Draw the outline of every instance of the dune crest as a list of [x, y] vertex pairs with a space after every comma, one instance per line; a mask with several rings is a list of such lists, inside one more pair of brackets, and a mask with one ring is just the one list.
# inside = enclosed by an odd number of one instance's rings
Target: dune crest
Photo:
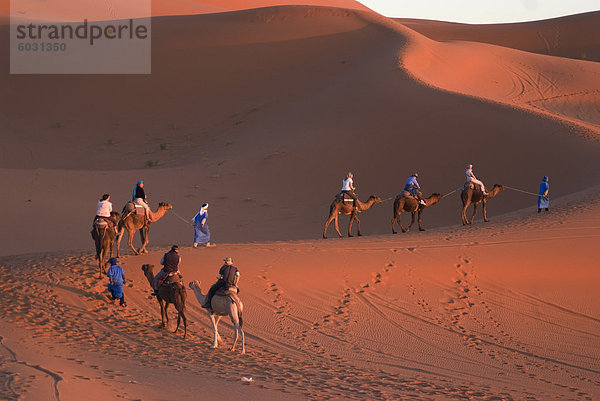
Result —
[[[484, 43], [460, 41], [440, 42], [421, 36], [413, 35], [407, 47], [399, 56], [399, 62], [412, 76], [428, 85], [453, 92], [527, 109], [581, 126], [596, 134], [600, 134], [600, 63], [536, 54]], [[589, 17], [596, 19], [597, 13]], [[586, 33], [580, 32], [582, 39]]]

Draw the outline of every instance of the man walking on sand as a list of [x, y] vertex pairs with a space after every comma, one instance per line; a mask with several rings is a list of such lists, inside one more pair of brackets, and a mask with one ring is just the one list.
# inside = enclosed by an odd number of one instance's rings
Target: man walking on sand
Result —
[[540, 183], [538, 199], [538, 214], [543, 209], [548, 212], [549, 210], [549, 180], [548, 176], [544, 176], [541, 183]]
[[107, 272], [107, 276], [109, 280], [108, 289], [111, 294], [113, 300], [119, 299], [120, 303], [120, 306], [125, 307], [126, 305], [124, 297], [124, 293], [123, 288], [125, 281], [125, 274], [123, 268], [117, 264], [117, 259], [113, 257], [109, 259], [110, 266]]

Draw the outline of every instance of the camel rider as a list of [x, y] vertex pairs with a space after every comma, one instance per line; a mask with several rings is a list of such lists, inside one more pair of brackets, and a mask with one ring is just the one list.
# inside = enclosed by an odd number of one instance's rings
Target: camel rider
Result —
[[233, 287], [237, 288], [237, 285], [239, 281], [240, 274], [238, 268], [233, 265], [233, 261], [231, 257], [226, 257], [224, 260], [224, 265], [220, 268], [217, 282], [211, 286], [206, 297], [205, 302], [202, 306], [204, 308], [211, 309], [211, 303], [212, 299], [215, 294], [219, 289], [223, 288], [227, 289]]
[[111, 227], [117, 232], [117, 223], [115, 219], [111, 216], [112, 208], [112, 204], [110, 201], [110, 194], [104, 194], [97, 204], [97, 208], [96, 215], [94, 221], [97, 219], [102, 219], [106, 221], [109, 225]]
[[149, 207], [147, 201], [146, 195], [144, 189], [144, 184], [143, 180], [139, 180], [136, 185], [133, 191], [132, 200], [135, 203], [144, 207], [146, 219], [150, 218], [149, 217]]
[[421, 194], [419, 190], [420, 186], [417, 181], [418, 175], [416, 172], [410, 176], [407, 180], [405, 185], [404, 190], [411, 194], [412, 196], [416, 197], [420, 204], [425, 206], [426, 204], [424, 200], [422, 198]]
[[[353, 199], [353, 206], [356, 207], [358, 203], [358, 199], [354, 191], [356, 189], [353, 183], [353, 176], [352, 172], [348, 172], [346, 177], [343, 181], [341, 192], [343, 194], [347, 194], [349, 196]], [[342, 195], [342, 199], [343, 199], [343, 195]]]
[[177, 245], [173, 245], [169, 252], [165, 253], [162, 257], [160, 263], [163, 267], [156, 275], [153, 282], [154, 294], [152, 295], [158, 295], [158, 290], [164, 280], [168, 277], [177, 274], [181, 279], [182, 276], [179, 270], [179, 266], [181, 261], [181, 257], [179, 254]]
[[482, 181], [478, 180], [474, 174], [473, 171], [473, 165], [469, 164], [465, 173], [466, 175], [466, 179], [468, 183], [472, 183], [479, 186], [484, 196], [487, 196], [488, 194]]

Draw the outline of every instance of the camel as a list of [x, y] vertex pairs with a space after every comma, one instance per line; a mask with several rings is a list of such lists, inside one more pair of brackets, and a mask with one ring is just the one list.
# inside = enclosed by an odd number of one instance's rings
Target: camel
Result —
[[[463, 225], [471, 224], [475, 216], [478, 204], [482, 203], [484, 221], [488, 223], [486, 208], [486, 204], [487, 200], [493, 198], [504, 189], [504, 185], [495, 184], [492, 189], [488, 191], [488, 194], [484, 196], [480, 188], [472, 184], [468, 185], [465, 185], [461, 193], [461, 199], [463, 204], [462, 215], [462, 221]], [[468, 220], [466, 216], [466, 210], [470, 204], [473, 204], [473, 214], [471, 220]]]
[[[233, 325], [235, 334], [230, 351], [234, 351], [239, 338], [241, 338], [241, 353], [245, 355], [245, 336], [242, 327], [243, 321], [242, 319], [243, 305], [237, 294], [225, 295], [220, 295], [216, 293], [211, 300], [211, 309], [206, 309], [212, 324], [214, 332], [214, 340], [211, 349], [218, 348], [219, 342], [223, 342], [218, 332], [218, 324], [222, 316], [229, 316]], [[193, 290], [198, 301], [203, 306], [207, 295], [202, 293], [199, 281], [195, 280], [189, 283], [189, 287]]]
[[[177, 325], [173, 333], [176, 333], [180, 325], [180, 321], [183, 320], [184, 330], [184, 334], [183, 338], [186, 339], [187, 333], [187, 320], [185, 314], [185, 303], [187, 295], [184, 284], [181, 283], [178, 275], [175, 275], [168, 278], [173, 280], [168, 282], [169, 284], [160, 286], [157, 298], [161, 311], [161, 328], [168, 328], [168, 305], [173, 304], [178, 312]], [[153, 271], [154, 265], [150, 264], [145, 264], [141, 267], [152, 289], [153, 289], [154, 274]]]
[[337, 198], [335, 198], [330, 207], [329, 217], [325, 223], [323, 234], [323, 239], [327, 238], [326, 234], [328, 227], [332, 221], [335, 221], [335, 228], [339, 236], [342, 237], [338, 224], [338, 215], [351, 215], [348, 230], [348, 237], [352, 237], [351, 230], [353, 222], [355, 220], [357, 224], [357, 235], [361, 237], [360, 226], [360, 222], [357, 216], [358, 213], [368, 210], [373, 204], [381, 202], [381, 198], [377, 196], [371, 195], [366, 202], [357, 201], [357, 208], [354, 208], [353, 203], [341, 201]]
[[[113, 256], [113, 246], [116, 235], [114, 231], [110, 226], [108, 222], [103, 219], [98, 219], [93, 222], [93, 227], [91, 231], [91, 235], [95, 242], [96, 252], [96, 258], [98, 259], [99, 267], [99, 278], [102, 278], [102, 274], [106, 272], [106, 255], [110, 250], [110, 254], [109, 258]], [[120, 218], [120, 214], [116, 212], [111, 212], [111, 217], [118, 221]]]
[[[401, 194], [396, 197], [393, 207], [392, 230], [393, 234], [396, 234], [395, 227], [396, 221], [400, 227], [400, 228], [403, 233], [408, 232], [411, 228], [415, 221], [415, 214], [418, 214], [418, 220], [419, 231], [424, 231], [421, 222], [421, 216], [424, 209], [437, 203], [442, 199], [442, 195], [438, 193], [434, 193], [427, 198], [424, 198], [425, 205], [421, 205], [415, 197]], [[411, 213], [412, 217], [410, 225], [406, 228], [402, 226], [400, 217], [403, 211]]]
[[[128, 202], [123, 208], [122, 217], [119, 222], [118, 226], [117, 249], [117, 258], [120, 254], [120, 243], [124, 233], [124, 230], [127, 229], [128, 235], [128, 245], [136, 255], [147, 252], [146, 247], [149, 241], [149, 228], [151, 223], [159, 220], [173, 207], [169, 203], [161, 202], [159, 204], [156, 212], [149, 211], [148, 221], [143, 215], [135, 214], [134, 207], [132, 202]], [[142, 243], [141, 249], [137, 250], [132, 246], [132, 241], [136, 230], [139, 230]]]

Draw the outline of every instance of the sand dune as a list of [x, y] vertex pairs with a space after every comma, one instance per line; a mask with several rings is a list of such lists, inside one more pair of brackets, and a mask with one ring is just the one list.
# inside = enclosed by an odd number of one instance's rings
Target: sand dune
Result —
[[[83, 18], [90, 20], [106, 20], [181, 15], [209, 14], [277, 6], [290, 6], [295, 5], [332, 7], [359, 10], [369, 10], [363, 4], [354, 0], [304, 0], [300, 1], [288, 0], [180, 0], [176, 1], [160, 0], [154, 0], [146, 2], [116, 2], [109, 0], [101, 2], [90, 0], [81, 0], [74, 2], [67, 0], [50, 0], [48, 1], [23, 1], [13, 6], [15, 12], [33, 19], [51, 21], [79, 21]], [[6, 0], [1, 0], [0, 5], [0, 17], [10, 15], [10, 3]]]
[[488, 24], [475, 25], [434, 21], [396, 18], [394, 20], [436, 41], [467, 41], [487, 43], [541, 54], [593, 61], [600, 61], [600, 37], [594, 33], [600, 17], [600, 11], [592, 12], [540, 21], [522, 23]]
[[[130, 281], [125, 289], [128, 305], [124, 310], [106, 299], [105, 280], [98, 280], [94, 259], [87, 254], [28, 255], [0, 259], [2, 301], [11, 307], [1, 309], [2, 333], [3, 399], [16, 399], [16, 394], [57, 393], [61, 400], [76, 399], [76, 393], [92, 388], [99, 399], [113, 398], [117, 393], [128, 399], [195, 399], [200, 391], [205, 399], [435, 399], [597, 399], [600, 382], [598, 335], [600, 311], [596, 293], [600, 280], [596, 262], [600, 256], [595, 246], [600, 236], [600, 206], [597, 194], [580, 203], [561, 203], [552, 215], [522, 216], [468, 229], [442, 229], [407, 237], [385, 237], [344, 240], [222, 245], [214, 249], [182, 249], [185, 280], [201, 279], [204, 289], [212, 281], [223, 255], [233, 255], [242, 272], [241, 295], [245, 303], [244, 326], [247, 336], [247, 355], [209, 349], [211, 334], [208, 319], [190, 292], [188, 299], [189, 339], [159, 330], [159, 309], [139, 268], [142, 263], [157, 263], [163, 250], [157, 249], [142, 257], [127, 257], [122, 261]], [[232, 326], [224, 320], [221, 330], [226, 346], [232, 344]], [[252, 377], [255, 383], [243, 387], [241, 376]], [[177, 381], [177, 386], [165, 388], [164, 379]]]
[[[115, 207], [121, 209], [137, 179], [145, 179], [153, 208], [160, 201], [170, 201], [179, 215], [189, 220], [205, 200], [213, 204], [211, 221], [216, 241], [243, 241], [318, 238], [332, 198], [347, 170], [355, 172], [359, 195], [364, 199], [373, 193], [387, 199], [398, 194], [407, 176], [419, 170], [424, 193], [450, 193], [464, 183], [464, 165], [471, 162], [487, 184], [499, 183], [535, 192], [541, 175], [552, 176], [554, 196], [563, 196], [598, 182], [597, 145], [576, 134], [584, 129], [563, 124], [568, 113], [596, 116], [567, 95], [562, 98], [567, 104], [560, 106], [560, 95], [585, 84], [581, 79], [563, 80], [551, 99], [538, 100], [527, 91], [507, 107], [421, 86], [410, 74], [432, 75], [440, 65], [425, 63], [409, 74], [398, 66], [398, 58], [434, 53], [453, 61], [446, 47], [374, 14], [327, 8], [279, 7], [224, 14], [157, 18], [153, 25], [153, 73], [149, 76], [8, 76], [3, 62], [2, 86], [8, 88], [0, 108], [3, 137], [0, 155], [4, 178], [16, 190], [0, 194], [8, 209], [15, 211], [0, 229], [6, 239], [2, 254], [61, 249], [87, 249], [89, 219], [96, 200], [104, 191], [112, 194]], [[595, 64], [563, 59], [549, 59], [519, 53], [520, 57], [498, 65], [498, 72], [522, 59], [535, 66], [547, 64], [591, 79]], [[426, 212], [425, 228], [460, 223], [460, 202], [454, 194]], [[190, 242], [190, 229], [171, 213], [151, 233], [153, 243]], [[390, 233], [391, 205], [389, 201], [362, 215], [364, 235]], [[535, 197], [508, 190], [490, 204], [490, 217], [535, 205]], [[548, 108], [560, 107], [559, 121], [518, 111], [513, 107], [544, 102]], [[499, 100], [515, 83], [508, 78], [498, 82], [503, 91], [490, 93]], [[55, 222], [67, 213], [69, 222], [60, 235], [53, 235]], [[42, 226], [33, 233], [16, 228], [31, 218]], [[440, 86], [464, 81], [464, 76], [447, 74]], [[508, 50], [481, 44], [484, 56], [496, 48], [500, 54]], [[472, 74], [476, 82], [486, 82], [488, 73]]]
[[[368, 11], [324, 7], [286, 6], [199, 15], [168, 15], [206, 12], [218, 4], [237, 11], [242, 2], [154, 3], [151, 76], [24, 76], [8, 74], [8, 51], [0, 52], [0, 84], [5, 94], [0, 101], [0, 202], [6, 212], [0, 227], [0, 322], [0, 399], [78, 400], [85, 394], [88, 399], [181, 400], [264, 399], [268, 400], [437, 399], [507, 400], [598, 399], [600, 381], [597, 243], [600, 233], [598, 63], [565, 58], [589, 44], [585, 31], [558, 46], [552, 56], [537, 54], [525, 35], [522, 47], [514, 35], [508, 43], [475, 43], [470, 38], [435, 37], [416, 22], [404, 25]], [[189, 338], [159, 330], [159, 310], [139, 267], [144, 263], [157, 264], [166, 247], [174, 243], [182, 246], [184, 280], [200, 279], [204, 290], [210, 285], [224, 256], [233, 256], [241, 270], [248, 355], [209, 349], [211, 334], [208, 320], [190, 292], [188, 300]], [[122, 244], [128, 308], [119, 308], [106, 298], [106, 279], [98, 279], [89, 231], [95, 204], [101, 193], [110, 192], [116, 210], [121, 209], [138, 179], [144, 179], [152, 208], [164, 200], [175, 207], [151, 228], [151, 253], [136, 257]], [[535, 195], [507, 189], [488, 203], [489, 224], [478, 217], [470, 228], [459, 225], [461, 204], [456, 191], [462, 185], [467, 162], [488, 185], [497, 183], [534, 193], [542, 175], [551, 176], [551, 213], [536, 215]], [[347, 170], [354, 171], [360, 199], [376, 193], [385, 201], [360, 215], [364, 238], [320, 240], [329, 205]], [[392, 200], [413, 171], [419, 171], [424, 194], [438, 192], [449, 195], [422, 215], [426, 232], [391, 235]], [[192, 249], [189, 221], [203, 202], [211, 202], [209, 222], [216, 248]], [[593, 13], [559, 21], [561, 32], [574, 32], [571, 27], [598, 19]], [[8, 50], [8, 27], [0, 25], [0, 49]], [[221, 330], [227, 345], [231, 342], [231, 325], [225, 321]], [[431, 24], [439, 35], [451, 35], [443, 24]], [[483, 27], [482, 32], [501, 32], [503, 28]], [[253, 384], [242, 384], [241, 376], [252, 376]]]

